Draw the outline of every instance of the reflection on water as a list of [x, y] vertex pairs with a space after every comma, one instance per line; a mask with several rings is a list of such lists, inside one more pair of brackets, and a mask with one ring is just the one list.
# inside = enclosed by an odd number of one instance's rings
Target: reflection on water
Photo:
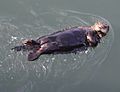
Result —
[[[23, 19], [20, 18], [15, 16], [13, 18], [9, 17], [0, 17], [0, 89], [4, 92], [9, 92], [6, 90], [10, 90], [12, 92], [41, 92], [39, 91], [48, 92], [61, 92], [62, 89], [67, 86], [72, 85], [76, 85], [83, 82], [85, 80], [91, 78], [94, 74], [95, 70], [100, 66], [108, 54], [114, 37], [113, 36], [113, 31], [111, 26], [109, 22], [103, 18], [95, 15], [85, 13], [81, 13], [76, 11], [66, 10], [58, 10], [52, 9], [44, 12], [36, 13], [35, 11], [31, 10], [29, 14], [32, 14], [27, 16]], [[108, 23], [110, 25], [110, 29], [109, 33], [101, 42], [98, 46], [98, 47], [94, 49], [90, 48], [88, 51], [76, 54], [71, 53], [73, 54], [53, 55], [44, 55], [40, 57], [38, 61], [32, 62], [28, 62], [26, 59], [26, 53], [17, 53], [10, 51], [11, 48], [17, 44], [23, 39], [29, 38], [33, 38], [35, 39], [40, 36], [51, 33], [66, 27], [82, 25], [91, 25], [98, 20], [101, 21]]]

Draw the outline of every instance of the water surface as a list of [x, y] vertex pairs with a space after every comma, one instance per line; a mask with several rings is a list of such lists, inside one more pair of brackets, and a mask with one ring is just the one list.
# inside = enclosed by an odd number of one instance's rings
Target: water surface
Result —
[[[86, 80], [93, 78], [94, 75], [96, 71], [101, 65], [105, 60], [105, 59], [108, 55], [114, 38], [114, 33], [110, 23], [105, 19], [99, 16], [98, 16], [91, 14], [86, 13], [82, 13], [78, 11], [69, 10], [52, 8], [50, 9], [41, 9], [39, 6], [39, 1], [35, 1], [35, 3], [31, 2], [27, 2], [20, 0], [22, 1], [14, 1], [15, 6], [10, 8], [7, 13], [3, 11], [3, 12], [0, 17], [0, 43], [1, 41], [0, 48], [0, 88], [2, 92], [8, 92], [8, 90], [11, 92], [41, 92], [39, 91], [46, 92], [60, 92], [65, 88], [72, 86], [75, 86], [82, 83]], [[75, 55], [75, 54], [53, 55], [44, 55], [39, 58], [40, 59], [35, 62], [28, 62], [26, 58], [26, 53], [17, 53], [10, 51], [10, 47], [11, 48], [16, 45], [22, 40], [27, 38], [31, 38], [35, 39], [40, 36], [54, 32], [58, 30], [72, 26], [83, 25], [83, 26], [90, 25], [94, 24], [97, 20], [105, 22], [109, 24], [110, 26], [110, 31], [108, 35], [103, 39], [97, 48], [93, 49], [91, 48], [86, 52], [79, 53]], [[10, 2], [11, 7], [14, 3]]]

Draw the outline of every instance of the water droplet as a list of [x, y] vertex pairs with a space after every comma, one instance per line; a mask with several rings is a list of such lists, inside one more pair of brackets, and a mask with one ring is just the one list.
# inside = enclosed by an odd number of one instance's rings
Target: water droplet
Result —
[[13, 79], [13, 77], [9, 78], [12, 79]]
[[67, 59], [62, 60], [65, 61], [67, 61]]
[[76, 58], [74, 58], [74, 61], [76, 61]]
[[11, 36], [11, 39], [12, 41], [17, 40], [17, 37]]
[[56, 59], [53, 57], [52, 60], [53, 61]]

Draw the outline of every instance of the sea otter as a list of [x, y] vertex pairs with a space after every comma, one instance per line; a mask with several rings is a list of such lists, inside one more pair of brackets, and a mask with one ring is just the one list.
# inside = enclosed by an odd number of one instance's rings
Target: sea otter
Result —
[[28, 61], [33, 61], [39, 58], [40, 55], [45, 54], [63, 53], [68, 52], [68, 53], [72, 52], [76, 52], [79, 48], [79, 50], [83, 49], [81, 50], [87, 50], [88, 47], [96, 47], [100, 42], [101, 38], [105, 36], [108, 33], [109, 29], [109, 25], [105, 24], [107, 23], [100, 22], [96, 22], [94, 25], [90, 26], [82, 26], [72, 27], [68, 29], [63, 29], [65, 30], [55, 32], [51, 34], [40, 37], [36, 40], [31, 39], [29, 40], [25, 40], [21, 42], [23, 43], [19, 46], [15, 46], [15, 47], [11, 49], [17, 51], [19, 51], [23, 50], [24, 51], [29, 51], [28, 57]]

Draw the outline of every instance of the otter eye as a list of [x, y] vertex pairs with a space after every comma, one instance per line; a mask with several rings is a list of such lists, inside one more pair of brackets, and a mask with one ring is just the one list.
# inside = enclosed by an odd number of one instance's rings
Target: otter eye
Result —
[[103, 26], [103, 28], [107, 28], [107, 26]]
[[105, 36], [106, 34], [107, 33], [103, 33], [103, 32], [99, 30], [98, 33], [98, 34], [102, 34], [100, 35]]

